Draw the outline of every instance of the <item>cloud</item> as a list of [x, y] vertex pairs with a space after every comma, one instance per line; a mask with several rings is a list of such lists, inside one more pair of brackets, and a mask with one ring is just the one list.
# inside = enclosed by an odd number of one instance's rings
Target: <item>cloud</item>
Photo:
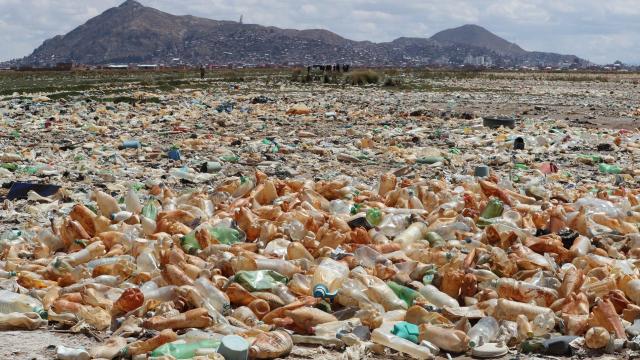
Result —
[[[478, 24], [528, 50], [549, 51], [573, 54], [601, 63], [611, 62], [618, 59], [628, 62], [640, 62], [636, 49], [640, 48], [640, 29], [638, 0], [562, 0], [450, 0], [445, 2], [437, 0], [326, 0], [319, 2], [315, 0], [189, 0], [178, 2], [171, 0], [138, 0], [145, 5], [178, 15], [186, 14], [222, 20], [237, 20], [244, 14], [244, 22], [288, 28], [325, 28], [353, 40], [389, 41], [401, 36], [427, 37], [441, 30], [469, 23]], [[0, 0], [0, 60], [25, 56], [47, 39], [67, 32], [107, 9], [120, 4], [124, 0]]]

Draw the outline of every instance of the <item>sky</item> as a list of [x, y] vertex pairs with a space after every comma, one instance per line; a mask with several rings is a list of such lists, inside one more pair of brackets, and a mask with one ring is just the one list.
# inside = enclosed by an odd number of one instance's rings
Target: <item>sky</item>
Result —
[[[244, 14], [244, 22], [295, 29], [324, 28], [354, 40], [389, 41], [402, 36], [413, 37], [428, 37], [441, 30], [468, 24], [477, 24], [528, 50], [556, 52], [575, 55], [602, 64], [620, 60], [626, 63], [640, 64], [640, 0], [401, 0], [277, 0], [138, 0], [144, 5], [178, 15], [186, 14], [220, 20], [237, 20]], [[111, 7], [119, 5], [123, 0], [0, 0], [0, 61], [26, 56], [45, 40], [59, 34], [64, 34]]]

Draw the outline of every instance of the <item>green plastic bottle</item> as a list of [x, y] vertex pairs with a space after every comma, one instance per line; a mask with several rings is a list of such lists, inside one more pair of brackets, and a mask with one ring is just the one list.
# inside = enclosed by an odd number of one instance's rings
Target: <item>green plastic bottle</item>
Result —
[[620, 174], [622, 173], [622, 169], [617, 165], [611, 165], [603, 163], [600, 163], [599, 167], [599, 171], [604, 174]]
[[1, 165], [0, 163], [0, 167], [8, 170], [14, 172], [12, 171], [16, 171], [18, 168], [17, 164], [13, 163], [2, 163]]
[[504, 205], [502, 201], [495, 198], [489, 201], [489, 202], [480, 215], [477, 225], [480, 227], [488, 226], [491, 222], [488, 220], [501, 216], [504, 210]]
[[191, 343], [171, 343], [165, 344], [155, 349], [151, 354], [152, 357], [171, 356], [176, 359], [189, 359], [196, 356], [196, 351], [200, 349], [217, 349], [220, 345], [220, 341], [212, 340], [207, 339]]
[[234, 275], [234, 281], [241, 285], [250, 292], [259, 291], [269, 291], [279, 283], [287, 284], [289, 278], [273, 270], [258, 270], [256, 271], [240, 271]]
[[240, 159], [237, 155], [231, 154], [227, 154], [220, 157], [220, 160], [225, 161], [223, 162], [237, 163]]
[[195, 236], [196, 232], [195, 230], [182, 237], [181, 242], [182, 249], [187, 253], [192, 255], [194, 254], [199, 250], [201, 250], [201, 247]]
[[220, 226], [212, 227], [208, 230], [212, 237], [222, 244], [230, 245], [244, 241], [242, 234], [239, 230], [232, 228]]
[[367, 222], [374, 227], [379, 225], [382, 221], [382, 214], [379, 209], [375, 208], [370, 208], [372, 209], [367, 210], [366, 217]]
[[141, 214], [146, 217], [150, 219], [155, 221], [157, 217], [158, 211], [157, 201], [155, 199], [148, 201], [142, 209]]
[[399, 298], [403, 300], [408, 306], [412, 306], [415, 299], [423, 296], [418, 292], [405, 286], [399, 284], [393, 281], [388, 281], [387, 284]]

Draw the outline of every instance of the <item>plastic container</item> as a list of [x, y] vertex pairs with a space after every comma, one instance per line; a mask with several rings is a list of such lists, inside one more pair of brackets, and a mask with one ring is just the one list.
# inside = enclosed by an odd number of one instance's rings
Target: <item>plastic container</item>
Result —
[[458, 301], [441, 291], [432, 285], [426, 285], [418, 290], [421, 295], [430, 303], [438, 307], [442, 307], [446, 306], [454, 308], [458, 308], [460, 306]]
[[48, 314], [44, 309], [42, 303], [36, 299], [27, 295], [15, 293], [4, 289], [0, 289], [0, 313], [8, 314], [13, 313], [35, 313], [39, 314], [41, 318], [46, 319]]
[[451, 352], [460, 353], [467, 351], [469, 347], [470, 338], [463, 332], [452, 328], [445, 328], [428, 324], [424, 324], [420, 326], [420, 341], [425, 340], [430, 342], [442, 350]]
[[372, 331], [371, 338], [371, 342], [385, 346], [408, 355], [415, 359], [431, 359], [435, 358], [428, 348], [415, 344], [408, 340], [403, 339], [391, 333], [393, 326], [398, 322], [385, 322], [378, 328]]
[[230, 335], [222, 338], [219, 350], [218, 348], [218, 353], [224, 356], [225, 360], [247, 360], [249, 353], [249, 343], [243, 338], [239, 336], [235, 335]]
[[493, 341], [497, 336], [499, 331], [499, 327], [498, 323], [495, 318], [489, 316], [481, 319], [466, 333], [469, 338], [469, 346], [473, 348]]
[[329, 258], [326, 258], [317, 266], [314, 272], [311, 284], [312, 288], [314, 288], [318, 285], [324, 285], [331, 292], [338, 291], [343, 280], [349, 276], [349, 269], [347, 265]]
[[184, 343], [181, 339], [176, 342], [168, 343], [161, 346], [152, 351], [150, 356], [156, 357], [167, 356], [171, 356], [177, 359], [190, 359], [194, 357], [200, 349], [218, 349], [221, 343], [220, 341], [210, 340], [205, 340], [189, 343]]

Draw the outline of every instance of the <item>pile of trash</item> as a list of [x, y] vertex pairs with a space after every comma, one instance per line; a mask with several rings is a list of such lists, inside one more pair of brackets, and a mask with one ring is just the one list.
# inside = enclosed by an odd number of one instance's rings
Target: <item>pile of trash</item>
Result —
[[53, 101], [47, 97], [0, 100], [0, 199], [0, 330], [48, 330], [82, 333], [101, 339], [98, 345], [85, 348], [57, 346], [58, 359], [248, 359], [285, 358], [300, 348], [319, 346], [341, 352], [346, 359], [406, 356], [423, 360], [447, 354], [488, 358], [520, 353], [559, 356], [640, 356], [640, 199], [638, 163], [640, 138], [638, 131], [572, 128], [561, 120], [516, 118], [505, 128], [491, 128], [472, 112], [456, 113], [456, 100], [446, 98], [447, 109], [423, 109], [424, 93], [381, 93], [372, 88], [311, 95], [293, 90], [289, 93], [261, 95], [180, 90], [170, 94], [136, 94], [136, 100], [153, 95], [157, 100], [135, 104], [87, 101]]
[[50, 223], [4, 232], [1, 237], [0, 329], [69, 328], [79, 332], [105, 332], [106, 342], [90, 349], [57, 348], [59, 359], [174, 357], [178, 359], [192, 358], [261, 359], [285, 357], [295, 344], [311, 344], [335, 348], [356, 347], [383, 353], [385, 347], [422, 360], [440, 353], [467, 353], [480, 357], [502, 356], [510, 350], [560, 355], [593, 349], [612, 353], [639, 348], [640, 336], [640, 274], [636, 265], [640, 243], [640, 191], [606, 185], [594, 192], [588, 187], [558, 188], [556, 183], [528, 181], [526, 191], [504, 188], [495, 174], [482, 177], [458, 176], [453, 180], [399, 177], [391, 173], [383, 174], [374, 187], [342, 178], [324, 181], [271, 178], [259, 171], [250, 176], [230, 179], [215, 188], [176, 192], [158, 180], [109, 193], [96, 189], [81, 203], [63, 203], [31, 194], [39, 211], [48, 211]]

